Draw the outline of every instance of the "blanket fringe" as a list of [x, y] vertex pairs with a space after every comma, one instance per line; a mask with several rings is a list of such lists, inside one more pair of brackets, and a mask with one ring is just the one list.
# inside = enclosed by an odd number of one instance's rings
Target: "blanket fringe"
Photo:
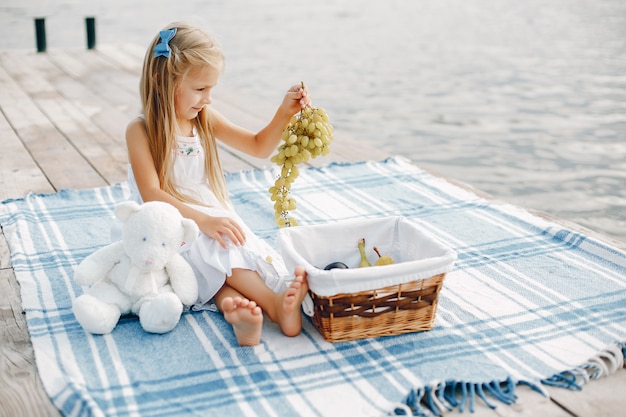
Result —
[[392, 415], [408, 415], [426, 417], [433, 415], [440, 416], [447, 411], [451, 411], [457, 408], [462, 413], [467, 407], [472, 414], [475, 410], [476, 397], [480, 398], [487, 407], [495, 409], [494, 399], [501, 403], [511, 405], [518, 399], [515, 391], [516, 385], [526, 385], [543, 396], [549, 397], [548, 393], [540, 384], [577, 390], [581, 390], [583, 384], [591, 380], [610, 375], [626, 365], [626, 342], [607, 347], [583, 364], [571, 370], [564, 371], [546, 379], [541, 380], [539, 385], [528, 381], [515, 381], [510, 377], [503, 381], [492, 381], [488, 383], [475, 383], [450, 380], [412, 389], [403, 402], [395, 407]]
[[394, 415], [409, 415], [426, 417], [430, 415], [440, 416], [447, 411], [451, 411], [457, 408], [459, 412], [463, 413], [467, 407], [472, 414], [475, 410], [477, 396], [491, 409], [496, 409], [493, 399], [508, 405], [513, 404], [516, 400], [515, 388], [517, 384], [525, 384], [541, 394], [546, 395], [541, 387], [528, 381], [521, 381], [515, 382], [511, 377], [502, 382], [494, 381], [486, 383], [475, 383], [450, 380], [411, 390], [402, 404], [395, 408]]
[[573, 390], [582, 390], [582, 386], [591, 380], [612, 374], [624, 366], [626, 354], [626, 343], [618, 343], [618, 344], [606, 347], [583, 364], [573, 369], [564, 371], [541, 381], [544, 385], [565, 388]]

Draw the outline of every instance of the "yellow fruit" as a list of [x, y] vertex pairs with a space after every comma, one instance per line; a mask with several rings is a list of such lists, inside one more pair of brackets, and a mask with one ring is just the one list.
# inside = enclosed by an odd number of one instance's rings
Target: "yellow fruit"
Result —
[[358, 248], [360, 252], [361, 260], [359, 266], [360, 267], [367, 267], [371, 266], [371, 263], [369, 262], [365, 253], [365, 239], [361, 238], [358, 243]]
[[271, 161], [281, 168], [280, 175], [276, 178], [274, 187], [269, 190], [271, 201], [280, 201], [282, 204], [274, 205], [276, 222], [279, 227], [296, 226], [298, 221], [288, 214], [296, 209], [295, 205], [291, 203], [283, 204], [286, 200], [295, 202], [292, 196], [289, 200], [291, 185], [299, 175], [297, 165], [321, 155], [327, 155], [330, 151], [329, 144], [333, 138], [333, 128], [329, 121], [326, 111], [322, 108], [307, 107], [300, 110], [299, 115], [294, 115], [281, 134], [282, 142], [278, 148], [276, 154], [271, 157]]
[[394, 264], [395, 262], [391, 256], [387, 255], [381, 256], [380, 252], [379, 251], [376, 247], [373, 247], [373, 249], [379, 257], [377, 261], [375, 262], [375, 266], [379, 266], [386, 265]]

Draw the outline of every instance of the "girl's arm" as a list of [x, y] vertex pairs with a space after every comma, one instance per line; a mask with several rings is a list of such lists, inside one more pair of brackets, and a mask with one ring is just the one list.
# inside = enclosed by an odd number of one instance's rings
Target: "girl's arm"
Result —
[[279, 144], [282, 133], [292, 116], [305, 107], [310, 106], [310, 101], [307, 88], [297, 85], [290, 88], [285, 95], [281, 104], [269, 124], [262, 129], [256, 134], [246, 129], [233, 124], [215, 110], [211, 109], [212, 120], [217, 138], [226, 144], [236, 149], [255, 157], [264, 158], [269, 157]]
[[239, 225], [232, 219], [228, 217], [213, 217], [194, 209], [161, 189], [157, 171], [154, 164], [149, 147], [145, 123], [140, 117], [130, 123], [126, 132], [126, 140], [129, 159], [137, 185], [143, 201], [161, 201], [169, 203], [176, 207], [184, 217], [194, 220], [202, 232], [218, 241], [222, 247], [228, 246], [222, 236], [227, 236], [236, 246], [245, 243], [245, 234]]

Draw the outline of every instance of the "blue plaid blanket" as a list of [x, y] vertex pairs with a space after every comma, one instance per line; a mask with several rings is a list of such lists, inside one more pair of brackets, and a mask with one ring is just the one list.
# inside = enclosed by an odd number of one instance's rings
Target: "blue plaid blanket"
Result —
[[[514, 401], [516, 384], [527, 383], [541, 391], [544, 384], [573, 387], [614, 370], [623, 363], [623, 344], [626, 340], [626, 253], [512, 206], [488, 201], [427, 173], [400, 157], [378, 162], [368, 162], [303, 169], [292, 190], [299, 207], [295, 213], [302, 224], [394, 215], [403, 215], [456, 251], [459, 259], [444, 281], [434, 329], [426, 332], [341, 343], [326, 343], [307, 319], [301, 336], [286, 339], [272, 323], [265, 323], [260, 346], [238, 347], [231, 328], [218, 312], [186, 312], [174, 331], [160, 336], [144, 332], [135, 317], [124, 317], [110, 336], [87, 335], [73, 318], [70, 301], [82, 290], [72, 282], [73, 269], [87, 254], [108, 243], [114, 204], [127, 198], [126, 184], [88, 190], [66, 190], [50, 195], [31, 195], [1, 204], [0, 223], [8, 242], [41, 379], [54, 404], [67, 416], [96, 416], [237, 415], [257, 416], [421, 414], [471, 406], [478, 397], [490, 406]], [[259, 236], [276, 246], [277, 231], [267, 189], [275, 182], [273, 170], [250, 170], [226, 175], [235, 208]]]

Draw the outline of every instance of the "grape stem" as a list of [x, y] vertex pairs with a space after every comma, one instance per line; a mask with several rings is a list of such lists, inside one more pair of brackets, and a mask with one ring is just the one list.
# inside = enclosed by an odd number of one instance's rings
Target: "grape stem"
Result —
[[[304, 81], [301, 81], [301, 86], [304, 90], [305, 87], [305, 85]], [[304, 111], [304, 110], [302, 107], [300, 111], [300, 116], [302, 116]]]

